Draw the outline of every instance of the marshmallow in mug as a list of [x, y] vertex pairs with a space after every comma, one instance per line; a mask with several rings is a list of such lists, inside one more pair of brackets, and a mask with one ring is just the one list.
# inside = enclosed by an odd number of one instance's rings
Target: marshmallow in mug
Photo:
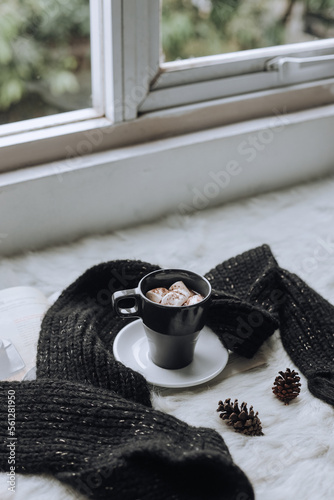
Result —
[[184, 295], [186, 298], [187, 300], [190, 296], [194, 295], [194, 292], [190, 291], [187, 287], [182, 281], [178, 281], [171, 285], [169, 289], [170, 291], [177, 292]]
[[190, 296], [184, 305], [188, 306], [191, 305], [201, 302], [203, 300], [203, 296], [199, 294], [195, 294], [191, 296]]
[[159, 303], [160, 303], [164, 295], [168, 293], [168, 290], [165, 288], [160, 287], [162, 288], [156, 288], [151, 290], [146, 293], [146, 297], [154, 302]]
[[158, 303], [162, 305], [171, 306], [187, 306], [195, 304], [200, 302], [203, 300], [203, 296], [193, 291], [188, 289], [186, 285], [182, 281], [178, 281], [171, 285], [168, 290], [162, 287], [153, 289], [146, 293], [146, 297], [154, 302]]

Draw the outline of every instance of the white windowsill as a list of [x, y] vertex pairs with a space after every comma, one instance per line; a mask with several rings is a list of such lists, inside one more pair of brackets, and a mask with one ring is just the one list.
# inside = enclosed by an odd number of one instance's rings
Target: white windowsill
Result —
[[[135, 119], [127, 122], [113, 123], [105, 117], [99, 117], [90, 109], [15, 123], [0, 127], [0, 171], [8, 171], [55, 162], [64, 162], [64, 169], [71, 158], [163, 139], [252, 120], [326, 106], [334, 104], [334, 78], [327, 79], [274, 89], [217, 99], [141, 114]], [[3, 130], [11, 135], [2, 134]]]
[[66, 163], [58, 162], [7, 173], [0, 176], [0, 254], [9, 254], [75, 239], [87, 234], [107, 232], [117, 228], [152, 220], [173, 212], [181, 215], [185, 212], [204, 208], [258, 193], [271, 190], [331, 173], [334, 169], [334, 104], [314, 109], [254, 120], [147, 143], [81, 157]]

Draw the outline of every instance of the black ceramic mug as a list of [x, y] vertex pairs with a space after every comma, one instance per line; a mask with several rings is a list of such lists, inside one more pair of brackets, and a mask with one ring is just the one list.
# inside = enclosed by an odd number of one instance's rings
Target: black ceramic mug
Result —
[[[142, 278], [136, 289], [121, 290], [114, 293], [112, 297], [113, 309], [122, 317], [141, 317], [149, 345], [149, 354], [152, 361], [157, 365], [164, 368], [173, 369], [183, 368], [192, 362], [195, 348], [200, 332], [204, 326], [211, 295], [211, 286], [207, 279], [193, 272], [179, 269], [161, 269], [150, 273]], [[174, 306], [164, 305], [154, 302], [146, 297], [146, 293], [153, 289], [162, 287], [168, 289], [174, 282], [182, 281], [187, 287], [203, 296], [202, 301], [192, 305]], [[130, 298], [133, 303], [133, 307], [127, 307]]]

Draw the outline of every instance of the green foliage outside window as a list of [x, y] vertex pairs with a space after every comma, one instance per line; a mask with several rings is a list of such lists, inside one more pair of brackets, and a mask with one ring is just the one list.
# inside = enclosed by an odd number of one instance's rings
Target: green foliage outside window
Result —
[[[90, 29], [89, 0], [0, 0], [0, 124], [13, 121], [82, 108], [90, 106], [90, 50], [89, 35]], [[299, 7], [299, 31], [300, 41], [334, 37], [334, 0], [162, 0], [162, 46], [165, 60], [167, 61], [290, 43], [287, 34], [289, 24]]]
[[80, 90], [76, 73], [80, 70], [80, 66], [89, 64], [89, 52], [85, 55], [77, 53], [78, 42], [85, 44], [89, 43], [89, 0], [5, 0], [0, 3], [0, 110], [4, 111], [34, 92], [48, 91], [54, 96], [58, 96], [66, 92], [73, 93]]
[[162, 45], [166, 61], [230, 52], [291, 43], [288, 25], [291, 20], [296, 21], [291, 29], [295, 29], [293, 41], [306, 41], [323, 38], [334, 37], [334, 0], [204, 0], [163, 0], [162, 7]]

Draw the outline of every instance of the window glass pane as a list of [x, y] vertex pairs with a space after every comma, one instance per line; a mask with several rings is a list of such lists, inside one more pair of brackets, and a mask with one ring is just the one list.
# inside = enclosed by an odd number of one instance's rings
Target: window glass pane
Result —
[[12, 122], [91, 107], [90, 32], [89, 0], [1, 0], [0, 5], [0, 124]]
[[183, 0], [162, 0], [162, 48], [164, 61], [170, 61], [189, 58], [285, 44], [309, 41], [334, 37], [334, 0]]

